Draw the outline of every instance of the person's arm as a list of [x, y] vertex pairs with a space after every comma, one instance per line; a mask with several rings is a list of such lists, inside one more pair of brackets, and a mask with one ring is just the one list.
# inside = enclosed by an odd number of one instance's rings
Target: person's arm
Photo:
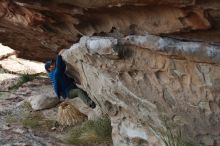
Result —
[[62, 77], [65, 72], [66, 68], [66, 65], [62, 58], [63, 57], [59, 54], [58, 53], [56, 60], [56, 64], [54, 74], [54, 81], [55, 79], [54, 85], [55, 91], [58, 97], [60, 98], [61, 94], [63, 91], [62, 92], [62, 87], [61, 83]]
[[59, 84], [59, 80], [60, 80], [58, 75], [56, 74], [54, 73], [56, 72], [50, 72], [49, 75], [50, 78], [55, 92], [59, 99], [61, 95], [61, 85]]
[[61, 55], [58, 55], [56, 59], [56, 64], [55, 73], [59, 75], [60, 75], [65, 72], [65, 70], [66, 66], [64, 61], [63, 60]]
[[54, 88], [56, 93], [59, 98], [60, 98], [62, 92], [61, 79], [65, 71], [66, 66], [64, 61], [63, 60], [61, 55], [57, 55], [56, 61], [56, 65], [54, 73]]
[[59, 51], [59, 55], [63, 54], [64, 53], [66, 49], [62, 49]]

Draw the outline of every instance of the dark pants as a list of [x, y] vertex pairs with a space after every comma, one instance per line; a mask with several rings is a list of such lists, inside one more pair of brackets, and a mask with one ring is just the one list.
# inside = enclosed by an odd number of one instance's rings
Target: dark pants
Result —
[[74, 99], [72, 98], [79, 97], [82, 101], [83, 99], [83, 102], [92, 108], [95, 108], [96, 106], [96, 105], [87, 94], [87, 93], [82, 90], [78, 88], [76, 89], [72, 89], [69, 91], [68, 98], [70, 99]]

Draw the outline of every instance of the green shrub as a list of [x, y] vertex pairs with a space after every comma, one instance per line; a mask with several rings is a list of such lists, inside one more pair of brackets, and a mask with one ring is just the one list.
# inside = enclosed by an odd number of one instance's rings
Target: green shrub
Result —
[[56, 121], [47, 119], [41, 114], [43, 113], [35, 112], [30, 112], [28, 115], [23, 117], [20, 121], [21, 124], [25, 127], [33, 129], [37, 129], [41, 130], [41, 129], [45, 130], [48, 129], [48, 130], [52, 128], [54, 124], [54, 122]]
[[30, 81], [34, 80], [36, 77], [36, 75], [31, 75], [27, 73], [23, 73], [25, 74], [21, 74], [21, 77], [20, 75], [18, 83], [14, 85], [11, 87], [9, 88], [12, 89], [17, 89], [22, 85], [27, 82]]
[[112, 136], [111, 138], [112, 129], [110, 120], [107, 118], [100, 118], [95, 121], [88, 120], [81, 125], [73, 128], [71, 129], [70, 130], [66, 137], [68, 137], [64, 140], [68, 143], [73, 144], [89, 144], [93, 143], [94, 144], [101, 144], [106, 143], [104, 144], [112, 143]]
[[37, 119], [28, 117], [26, 118], [21, 120], [22, 125], [27, 128], [33, 128], [31, 129], [35, 128], [40, 127], [39, 119]]
[[195, 146], [195, 144], [191, 141], [185, 137], [183, 135], [181, 131], [177, 125], [170, 122], [168, 122], [167, 118], [163, 116], [161, 116], [161, 120], [162, 120], [165, 126], [163, 127], [165, 128], [160, 128], [156, 127], [152, 124], [148, 123], [147, 124], [155, 134], [155, 135], [159, 136], [162, 140], [164, 142], [165, 146]]

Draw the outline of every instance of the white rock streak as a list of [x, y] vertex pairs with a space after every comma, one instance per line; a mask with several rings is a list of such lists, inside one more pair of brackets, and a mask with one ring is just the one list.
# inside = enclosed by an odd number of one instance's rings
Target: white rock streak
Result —
[[156, 52], [162, 53], [166, 55], [173, 55], [186, 58], [187, 59], [198, 62], [204, 62], [220, 64], [220, 46], [206, 44], [202, 42], [189, 42], [172, 39], [164, 37], [162, 37], [151, 35], [147, 35], [143, 36], [128, 36], [121, 41], [125, 44], [132, 45], [148, 49], [151, 51], [158, 51]]
[[147, 132], [142, 129], [135, 127], [136, 126], [130, 123], [130, 125], [129, 126], [125, 126], [123, 123], [121, 128], [122, 132], [124, 132], [124, 135], [125, 133], [128, 137], [133, 138], [141, 138], [147, 140], [148, 138], [147, 134], [145, 133]]
[[116, 46], [118, 42], [116, 41], [118, 40], [110, 37], [103, 38], [99, 37], [93, 37], [88, 39], [87, 38], [86, 45], [86, 46], [90, 53], [95, 54], [93, 53], [97, 53], [101, 55], [102, 54], [112, 54], [114, 51], [112, 49], [115, 44]]
[[121, 39], [117, 39], [110, 37], [82, 37], [80, 41], [81, 46], [83, 44], [88, 49], [89, 53], [93, 54], [108, 55], [108, 54], [115, 55], [117, 52], [113, 49], [115, 45], [116, 46], [119, 45], [119, 41], [122, 45], [134, 45], [139, 47], [148, 49], [151, 51], [157, 52], [161, 54], [167, 55], [171, 55], [185, 58], [192, 61], [201, 62], [213, 63], [220, 64], [220, 46], [214, 45], [206, 44], [202, 42], [191, 42], [178, 40], [165, 37], [161, 37], [147, 34], [148, 35], [140, 36], [132, 35]]

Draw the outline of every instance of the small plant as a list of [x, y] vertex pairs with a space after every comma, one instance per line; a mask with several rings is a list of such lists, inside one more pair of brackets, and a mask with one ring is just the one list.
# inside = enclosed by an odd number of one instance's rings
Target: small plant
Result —
[[31, 80], [35, 79], [35, 75], [31, 75], [27, 73], [23, 74], [22, 74], [20, 78], [20, 81], [24, 83], [29, 81], [33, 81]]
[[40, 119], [29, 117], [26, 118], [21, 120], [22, 125], [27, 128], [33, 128], [31, 129], [39, 127], [40, 125], [39, 121]]
[[43, 130], [47, 129], [51, 129], [53, 126], [55, 121], [53, 120], [46, 119], [40, 112], [29, 112], [27, 115], [23, 116], [23, 118], [19, 121], [21, 124], [22, 125], [25, 127], [33, 129], [45, 129]]
[[195, 146], [195, 144], [187, 139], [182, 134], [181, 130], [177, 128], [178, 127], [174, 124], [170, 123], [169, 124], [167, 118], [163, 116], [161, 116], [161, 118], [165, 126], [164, 128], [158, 128], [153, 126], [152, 124], [148, 123], [147, 123], [148, 125], [155, 134], [155, 135], [159, 136], [162, 140], [164, 142], [165, 146]]
[[190, 143], [185, 140], [184, 139], [181, 132], [179, 131], [176, 135], [172, 133], [173, 132], [169, 129], [168, 128], [162, 136], [161, 134], [161, 137], [166, 146], [192, 146], [194, 145]]
[[107, 118], [100, 118], [95, 121], [93, 121], [89, 120], [85, 122], [80, 126], [72, 128], [69, 132], [66, 139], [64, 140], [68, 143], [73, 144], [107, 144], [112, 143], [112, 139], [111, 135], [112, 129], [110, 120]]
[[5, 119], [6, 117], [6, 122], [12, 124], [19, 124], [21, 121], [23, 119], [29, 115], [31, 110], [32, 110], [32, 108], [29, 102], [25, 101], [26, 102], [22, 102], [24, 103], [20, 105], [16, 108], [7, 113]]
[[11, 114], [7, 114], [5, 118], [7, 123], [12, 124], [12, 123], [16, 123], [17, 122], [17, 118], [15, 117]]
[[30, 81], [34, 80], [36, 77], [36, 75], [31, 75], [27, 73], [23, 73], [25, 74], [21, 74], [21, 75], [17, 84], [16, 84], [9, 88], [12, 89], [17, 89], [22, 85], [27, 82]]
[[19, 106], [19, 111], [23, 113], [32, 111], [32, 107], [30, 103], [31, 102], [25, 101]]

